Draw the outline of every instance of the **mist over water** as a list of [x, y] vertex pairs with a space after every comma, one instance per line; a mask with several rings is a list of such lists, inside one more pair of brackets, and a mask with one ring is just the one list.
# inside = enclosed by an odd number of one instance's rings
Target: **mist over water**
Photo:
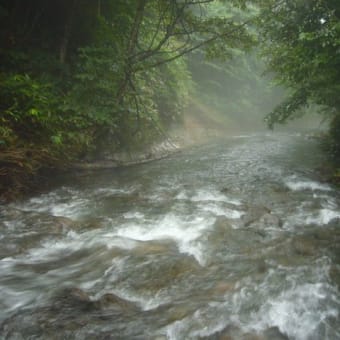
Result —
[[338, 286], [340, 281], [339, 260], [339, 197], [335, 188], [321, 181], [314, 169], [324, 162], [316, 142], [300, 134], [267, 133], [237, 136], [186, 149], [166, 159], [142, 165], [62, 179], [62, 185], [53, 190], [22, 202], [1, 207], [0, 316], [1, 320], [0, 332], [5, 339], [30, 338], [44, 339], [56, 333], [61, 338], [183, 339], [220, 339], [227, 337], [238, 339], [257, 336], [261, 339], [335, 339], [340, 337], [339, 309], [340, 301]]
[[[269, 71], [259, 55], [255, 52], [249, 53], [235, 49], [230, 51], [230, 57], [227, 61], [207, 60], [202, 52], [197, 52], [189, 56], [188, 64], [196, 88], [192, 92], [189, 104], [184, 111], [184, 130], [191, 142], [218, 136], [220, 137], [234, 135], [267, 134], [268, 130], [265, 119], [273, 110], [290, 96], [290, 91], [274, 82], [275, 75]], [[302, 108], [287, 118], [285, 124], [276, 124], [273, 130], [284, 133], [315, 131], [319, 132], [326, 129], [329, 122], [325, 122], [325, 117], [319, 114], [319, 107], [311, 105], [312, 106]]]

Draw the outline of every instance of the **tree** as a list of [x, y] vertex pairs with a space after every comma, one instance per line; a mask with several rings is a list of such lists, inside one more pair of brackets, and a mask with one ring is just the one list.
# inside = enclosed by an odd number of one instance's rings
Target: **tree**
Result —
[[311, 103], [319, 105], [329, 116], [334, 117], [340, 114], [340, 55], [339, 51], [340, 43], [340, 2], [336, 0], [311, 0], [307, 1], [299, 0], [266, 0], [262, 2], [261, 13], [258, 20], [262, 44], [269, 71], [274, 72], [277, 82], [291, 89], [291, 95], [267, 116], [267, 123], [271, 127], [276, 123], [282, 123], [296, 115], [302, 107]]
[[[0, 160], [0, 183], [17, 183], [16, 178], [9, 178], [12, 174], [24, 172], [7, 170], [20, 168], [25, 158], [28, 168], [36, 169], [46, 164], [55, 164], [56, 160], [65, 160], [100, 154], [101, 149], [117, 150], [132, 145], [136, 147], [159, 138], [164, 138], [164, 132], [171, 124], [180, 122], [182, 109], [187, 99], [192, 83], [185, 56], [192, 51], [203, 48], [209, 56], [223, 56], [230, 47], [244, 47], [252, 44], [252, 38], [248, 31], [248, 24], [234, 11], [222, 16], [216, 12], [217, 4], [222, 7], [230, 4], [245, 8], [245, 0], [139, 0], [50, 0], [0, 0], [0, 148], [3, 156]], [[30, 148], [30, 157], [25, 157], [26, 152], [16, 152]], [[29, 159], [37, 160], [32, 168]]]
[[[83, 102], [82, 112], [97, 111], [96, 117], [101, 117], [103, 124], [98, 130], [101, 141], [110, 145], [115, 144], [126, 145], [128, 140], [133, 140], [133, 135], [139, 135], [139, 131], [150, 131], [150, 127], [154, 126], [158, 132], [163, 129], [161, 123], [172, 121], [178, 117], [178, 109], [166, 107], [167, 111], [158, 115], [157, 110], [162, 106], [154, 104], [158, 102], [155, 88], [160, 87], [163, 99], [166, 88], [169, 98], [176, 93], [176, 102], [180, 101], [186, 91], [181, 96], [170, 83], [177, 78], [177, 83], [190, 83], [181, 76], [187, 74], [183, 68], [183, 61], [178, 60], [192, 51], [206, 47], [206, 52], [210, 57], [223, 56], [228, 53], [231, 47], [248, 47], [253, 41], [247, 29], [247, 23], [238, 15], [221, 16], [220, 14], [210, 15], [214, 5], [227, 6], [221, 2], [212, 0], [183, 0], [165, 1], [146, 0], [137, 2], [131, 1], [116, 1], [114, 5], [118, 12], [106, 11], [100, 19], [99, 39], [93, 44], [81, 49], [82, 64], [77, 78], [82, 82], [75, 86], [78, 97], [89, 98], [85, 93], [92, 93], [92, 102], [96, 102], [96, 109], [87, 101]], [[240, 1], [227, 1], [227, 3], [240, 5]], [[170, 117], [170, 112], [176, 113]], [[125, 22], [121, 22], [123, 16]]]

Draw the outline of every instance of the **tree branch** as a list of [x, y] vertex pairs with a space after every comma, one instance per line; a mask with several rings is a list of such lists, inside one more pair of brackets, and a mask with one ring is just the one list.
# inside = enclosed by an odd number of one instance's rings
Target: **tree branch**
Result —
[[[160, 60], [147, 66], [148, 69], [156, 67], [161, 65], [175, 60], [183, 56], [184, 55], [189, 53], [200, 48], [213, 42], [218, 39], [229, 35], [237, 31], [246, 26], [254, 20], [253, 18], [246, 21], [240, 25], [231, 30], [228, 31], [221, 34], [217, 34], [212, 37], [201, 42], [189, 48], [183, 50], [177, 54], [166, 59]], [[146, 67], [140, 67], [142, 68], [137, 68], [136, 71], [144, 70], [145, 68]]]

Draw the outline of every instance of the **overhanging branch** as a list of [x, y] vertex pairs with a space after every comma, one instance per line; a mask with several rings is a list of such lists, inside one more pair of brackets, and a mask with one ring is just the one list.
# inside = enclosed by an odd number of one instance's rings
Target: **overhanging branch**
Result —
[[215, 41], [218, 39], [232, 34], [243, 28], [249, 24], [253, 21], [254, 21], [254, 18], [252, 18], [239, 25], [233, 29], [223, 33], [214, 35], [214, 36], [200, 42], [195, 45], [185, 49], [170, 57], [169, 58], [160, 60], [156, 62], [150, 64], [145, 67], [136, 68], [135, 70], [138, 71], [153, 68], [173, 61], [183, 56], [184, 55], [194, 51]]

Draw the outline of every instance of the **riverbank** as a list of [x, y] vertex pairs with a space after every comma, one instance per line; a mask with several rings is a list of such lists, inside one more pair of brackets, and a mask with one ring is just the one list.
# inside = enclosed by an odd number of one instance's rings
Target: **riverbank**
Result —
[[168, 135], [162, 140], [156, 141], [143, 147], [138, 146], [132, 147], [128, 150], [114, 151], [104, 151], [100, 157], [96, 157], [80, 159], [66, 159], [60, 156], [53, 157], [50, 152], [43, 150], [23, 148], [14, 148], [6, 150], [2, 150], [0, 158], [0, 203], [8, 203], [29, 196], [38, 192], [43, 191], [50, 187], [51, 178], [70, 172], [84, 172], [118, 168], [150, 162], [164, 158], [185, 148], [193, 145], [206, 143], [207, 141], [222, 135], [222, 132], [217, 130], [213, 133], [211, 129], [204, 128], [204, 124], [197, 124], [194, 126], [184, 126], [175, 130], [168, 131]]
[[135, 151], [122, 151], [107, 155], [104, 159], [92, 161], [84, 161], [74, 162], [70, 165], [70, 169], [75, 170], [91, 170], [106, 169], [140, 164], [164, 158], [175, 152], [179, 151], [181, 147], [180, 145], [168, 139], [159, 143], [155, 143], [148, 147], [143, 150]]
[[[57, 159], [52, 159], [48, 157], [43, 158], [43, 154], [39, 154], [29, 150], [12, 150], [2, 154], [0, 161], [0, 203], [8, 203], [45, 189], [49, 184], [52, 178], [62, 173], [78, 171], [92, 171], [136, 165], [161, 159], [166, 157], [173, 153], [177, 152], [184, 147], [184, 143], [174, 142], [169, 139], [156, 143], [154, 143], [140, 150], [122, 151], [109, 154], [99, 160], [85, 161], [78, 160], [61, 162]], [[45, 166], [40, 165], [45, 163]]]
[[[179, 152], [186, 148], [194, 145], [205, 144], [214, 139], [226, 138], [219, 130], [204, 129], [203, 124], [196, 124], [199, 128], [191, 126], [191, 128], [186, 127], [171, 133], [168, 138], [139, 149], [132, 149], [129, 151], [122, 151], [104, 154], [100, 159], [67, 161], [62, 162], [45, 156], [43, 152], [26, 150], [11, 152], [6, 158], [4, 153], [0, 161], [0, 202], [5, 203], [11, 202], [49, 189], [52, 178], [69, 172], [80, 173], [112, 169], [131, 166], [159, 160], [165, 158], [174, 153]], [[339, 169], [330, 162], [321, 163], [317, 170], [320, 181], [334, 184], [340, 186], [340, 180]], [[322, 138], [313, 134], [307, 134], [305, 138], [312, 139], [317, 139], [318, 143], [322, 144]], [[43, 166], [35, 167], [35, 164], [46, 164]], [[232, 137], [233, 133], [228, 133], [228, 137]]]

